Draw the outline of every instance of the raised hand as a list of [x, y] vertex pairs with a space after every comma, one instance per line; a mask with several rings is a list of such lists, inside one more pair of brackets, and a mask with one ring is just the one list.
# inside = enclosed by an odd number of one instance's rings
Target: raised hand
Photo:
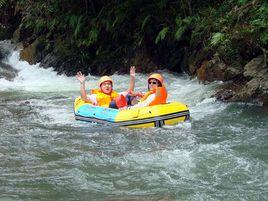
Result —
[[76, 78], [78, 79], [80, 83], [85, 83], [85, 75], [81, 73], [81, 71], [80, 71], [78, 72], [77, 73]]
[[129, 89], [127, 90], [131, 91], [134, 91], [135, 83], [135, 66], [131, 66], [130, 69], [130, 80]]
[[136, 71], [135, 66], [131, 66], [130, 69], [130, 76], [135, 77], [135, 69]]

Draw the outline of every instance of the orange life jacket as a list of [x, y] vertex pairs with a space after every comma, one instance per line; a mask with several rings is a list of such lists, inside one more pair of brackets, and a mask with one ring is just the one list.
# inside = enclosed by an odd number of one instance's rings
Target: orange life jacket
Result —
[[142, 97], [140, 101], [145, 101], [151, 94], [155, 94], [155, 98], [154, 99], [149, 105], [150, 106], [155, 105], [162, 104], [166, 103], [167, 97], [167, 92], [165, 87], [157, 87], [157, 89], [153, 89], [149, 91]]
[[91, 89], [91, 94], [95, 94], [97, 95], [96, 99], [97, 97], [97, 105], [100, 106], [105, 107], [109, 107], [110, 102], [115, 99], [118, 95], [119, 94], [115, 91], [111, 91], [113, 92], [109, 95], [104, 93], [99, 89], [93, 89], [92, 91]]

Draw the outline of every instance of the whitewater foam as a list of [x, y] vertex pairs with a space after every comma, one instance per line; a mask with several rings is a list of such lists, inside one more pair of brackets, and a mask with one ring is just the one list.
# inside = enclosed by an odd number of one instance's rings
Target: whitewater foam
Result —
[[[4, 79], [0, 79], [1, 88], [0, 91], [14, 91], [37, 92], [41, 92], [66, 93], [73, 97], [73, 94], [79, 94], [79, 83], [75, 77], [68, 77], [65, 75], [59, 75], [51, 68], [43, 69], [38, 62], [38, 64], [30, 65], [28, 62], [20, 60], [19, 51], [13, 51], [5, 62], [18, 70], [18, 75], [12, 82]], [[161, 71], [166, 81], [165, 81], [169, 94], [168, 101], [177, 101], [182, 102], [188, 105], [190, 109], [191, 115], [194, 119], [204, 118], [207, 114], [213, 114], [225, 108], [226, 104], [215, 101], [211, 96], [214, 92], [215, 88], [220, 84], [216, 82], [208, 85], [200, 84], [197, 79], [190, 79], [190, 77], [184, 74], [182, 75], [173, 74], [167, 71]], [[129, 76], [115, 74], [110, 76], [116, 81], [114, 89], [118, 91], [123, 91], [128, 88]], [[136, 84], [135, 91], [147, 91], [147, 75], [138, 73], [136, 75]], [[87, 76], [86, 89], [95, 88], [99, 76]], [[66, 113], [61, 108], [61, 112]], [[69, 116], [69, 113], [64, 115]]]

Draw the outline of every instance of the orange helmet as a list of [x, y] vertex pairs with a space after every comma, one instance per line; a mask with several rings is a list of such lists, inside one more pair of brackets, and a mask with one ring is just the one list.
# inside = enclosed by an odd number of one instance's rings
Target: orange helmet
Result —
[[103, 76], [99, 79], [98, 84], [100, 87], [102, 83], [108, 81], [110, 81], [112, 84], [113, 86], [113, 82], [112, 79], [108, 76]]
[[147, 80], [149, 82], [150, 79], [156, 79], [157, 80], [163, 85], [164, 80], [161, 74], [158, 73], [154, 73], [150, 75]]

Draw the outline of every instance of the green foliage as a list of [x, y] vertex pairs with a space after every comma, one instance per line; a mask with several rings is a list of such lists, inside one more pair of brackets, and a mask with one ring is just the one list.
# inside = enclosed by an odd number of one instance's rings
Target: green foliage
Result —
[[156, 0], [156, 4], [159, 9], [164, 9], [166, 7], [167, 1], [165, 0]]
[[74, 31], [73, 35], [76, 40], [82, 29], [83, 24], [82, 22], [83, 16], [80, 16], [72, 15], [70, 16], [69, 17], [69, 23], [71, 27]]
[[218, 45], [222, 43], [224, 43], [225, 39], [225, 35], [222, 33], [216, 32], [218, 33], [213, 33], [212, 38], [210, 42], [211, 45], [213, 46]]
[[158, 41], [164, 40], [169, 30], [169, 27], [163, 27], [162, 29], [158, 34], [155, 40], [155, 44], [158, 44], [160, 42]]
[[142, 22], [141, 30], [143, 31], [145, 27], [148, 23], [150, 18], [151, 18], [151, 15], [147, 15]]
[[267, 46], [268, 42], [268, 7], [268, 3], [264, 3], [264, 4], [257, 9], [256, 8], [255, 14], [249, 22], [252, 28], [249, 30], [255, 35], [259, 35], [259, 39], [262, 46]]
[[0, 8], [4, 6], [7, 2], [9, 0], [0, 0]]
[[89, 36], [85, 39], [80, 40], [80, 45], [89, 46], [90, 46], [96, 43], [98, 39], [99, 31], [95, 28], [93, 28], [93, 29], [89, 31], [88, 35]]
[[[77, 0], [63, 1], [57, 0], [51, 1], [41, 0], [33, 1], [13, 0], [18, 4], [22, 11], [23, 15], [22, 27], [37, 37], [41, 35], [45, 35], [47, 40], [46, 42], [48, 49], [55, 49], [63, 54], [70, 55], [88, 64], [89, 63], [108, 62], [113, 59], [119, 61], [124, 60], [130, 52], [140, 48], [144, 49], [153, 57], [160, 57], [162, 53], [171, 52], [170, 58], [177, 58], [176, 51], [169, 51], [174, 46], [179, 49], [183, 49], [187, 48], [190, 52], [197, 50], [207, 50], [220, 53], [222, 57], [228, 57], [228, 59], [235, 61], [239, 56], [243, 59], [249, 59], [254, 55], [259, 54], [260, 50], [267, 49], [268, 37], [268, 7], [265, 0], [228, 0], [224, 1], [202, 0], [198, 1], [176, 0], [172, 1], [162, 0], [156, 0], [152, 1], [142, 0], [139, 1], [131, 0], [120, 1], [116, 0], [105, 0], [99, 1]], [[7, 0], [0, 0], [0, 8], [6, 4]]]
[[231, 0], [229, 1], [225, 1], [218, 7], [211, 7], [199, 10], [198, 16], [199, 14], [198, 20], [194, 22], [194, 27], [191, 38], [191, 46], [194, 48], [201, 47], [208, 49], [212, 52], [218, 52], [221, 57], [231, 62], [244, 62], [244, 59], [248, 61], [268, 48], [267, 47], [267, 35], [268, 31], [267, 16], [267, 2], [260, 0], [251, 1], [245, 0]]
[[180, 27], [179, 27], [175, 33], [175, 38], [176, 40], [180, 40], [182, 36], [186, 29], [186, 27], [184, 26]]
[[245, 4], [250, 0], [237, 0], [239, 4]]
[[180, 18], [182, 17], [177, 17], [175, 21], [176, 25], [175, 23], [175, 34], [174, 36], [177, 41], [181, 39], [183, 34], [184, 34], [188, 27], [191, 25], [194, 18], [192, 17], [187, 17], [183, 19]]

